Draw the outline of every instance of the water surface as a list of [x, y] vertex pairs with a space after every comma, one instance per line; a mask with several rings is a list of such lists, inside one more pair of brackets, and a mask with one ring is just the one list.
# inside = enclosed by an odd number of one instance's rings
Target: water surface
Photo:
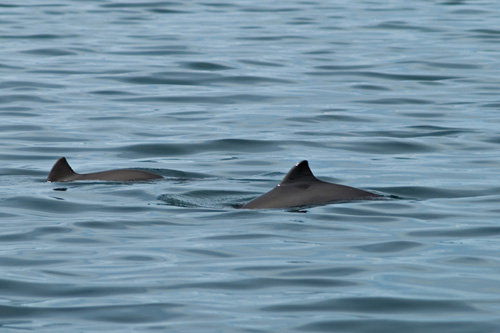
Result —
[[[500, 291], [499, 270], [500, 131], [498, 127], [500, 60], [498, 20], [499, 3], [493, 2], [440, 1], [407, 3], [375, 1], [280, 1], [272, 3], [244, 1], [84, 1], [17, 1], [1, 4], [0, 113], [0, 267], [0, 326], [7, 331], [67, 332], [180, 331], [274, 332], [279, 331], [326, 332], [495, 332], [499, 331]], [[385, 194], [399, 199], [334, 204], [300, 210], [240, 210], [236, 207], [273, 188], [294, 164], [306, 158], [318, 178]], [[164, 180], [138, 183], [95, 182], [45, 183], [50, 167], [63, 155], [79, 173], [118, 168], [139, 168], [164, 175]]]

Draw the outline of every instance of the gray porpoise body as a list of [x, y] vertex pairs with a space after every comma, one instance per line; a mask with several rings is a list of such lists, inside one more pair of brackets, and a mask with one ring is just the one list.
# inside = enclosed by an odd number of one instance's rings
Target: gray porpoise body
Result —
[[61, 157], [55, 164], [51, 170], [47, 179], [48, 182], [66, 182], [80, 180], [94, 180], [117, 181], [143, 181], [163, 178], [162, 176], [152, 173], [144, 171], [131, 169], [119, 169], [86, 174], [79, 174], [74, 171], [68, 163], [65, 157]]
[[310, 169], [307, 161], [302, 161], [294, 166], [283, 179], [275, 188], [268, 192], [245, 204], [240, 208], [247, 209], [286, 208], [305, 206], [309, 206], [325, 204], [337, 201], [346, 201], [381, 198], [380, 195], [351, 187], [325, 182], [320, 180], [315, 177]]

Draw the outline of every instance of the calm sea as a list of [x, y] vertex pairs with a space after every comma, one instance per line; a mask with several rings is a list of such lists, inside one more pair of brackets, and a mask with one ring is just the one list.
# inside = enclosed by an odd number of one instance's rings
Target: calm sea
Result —
[[[25, 0], [0, 3], [0, 331], [5, 332], [381, 332], [489, 332], [500, 332], [500, 45], [500, 1], [420, 1], [235, 1]], [[241, 210], [236, 207], [274, 187], [295, 163], [307, 159], [318, 178], [377, 192], [398, 199], [333, 204], [301, 210]], [[64, 155], [78, 173], [118, 168], [136, 168], [157, 172], [166, 178], [157, 182], [129, 183], [84, 182], [74, 183], [46, 183], [47, 174], [56, 160]]]

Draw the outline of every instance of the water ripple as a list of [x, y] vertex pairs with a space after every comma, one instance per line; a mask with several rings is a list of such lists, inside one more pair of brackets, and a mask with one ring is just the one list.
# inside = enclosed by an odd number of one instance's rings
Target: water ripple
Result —
[[278, 97], [250, 94], [231, 94], [233, 95], [210, 96], [171, 96], [165, 97], [161, 96], [141, 97], [134, 97], [130, 98], [116, 99], [117, 102], [142, 102], [165, 103], [185, 103], [200, 104], [198, 103], [207, 104], [229, 104], [252, 103], [264, 103], [278, 100]]
[[223, 139], [219, 140], [210, 140], [205, 142], [194, 144], [139, 144], [126, 147], [125, 151], [132, 152], [132, 153], [146, 156], [157, 155], [171, 156], [180, 155], [192, 154], [204, 152], [223, 151], [271, 151], [276, 150], [280, 142], [261, 141], [257, 140], [231, 139]]
[[386, 312], [393, 313], [430, 313], [467, 312], [474, 311], [473, 307], [462, 301], [410, 299], [385, 297], [354, 297], [352, 298], [344, 298], [334, 299], [297, 305], [293, 304], [276, 305], [267, 307], [262, 310], [267, 311], [287, 312], [298, 311], [346, 311], [358, 313], [382, 313]]
[[292, 287], [327, 288], [335, 287], [337, 288], [355, 286], [356, 283], [348, 281], [332, 279], [302, 278], [295, 278], [291, 279], [281, 278], [255, 278], [251, 279], [247, 279], [217, 282], [196, 283], [182, 284], [172, 286], [173, 289], [184, 288], [194, 289], [201, 288], [220, 290], [257, 290], [265, 288], [288, 288]]
[[476, 228], [444, 229], [433, 229], [429, 230], [415, 231], [408, 233], [410, 236], [427, 237], [445, 237], [460, 238], [483, 237], [492, 237], [500, 235], [500, 227], [474, 227]]
[[435, 330], [459, 333], [466, 333], [476, 331], [494, 333], [498, 327], [496, 323], [481, 323], [465, 320], [455, 321], [438, 320], [430, 322], [420, 322], [412, 320], [399, 320], [377, 319], [358, 319], [354, 320], [342, 320], [320, 321], [299, 327], [298, 330], [306, 332], [330, 332], [333, 330], [337, 330], [345, 332], [358, 332], [362, 333], [377, 332], [385, 332], [388, 326], [391, 330], [411, 333], [422, 333]]
[[365, 245], [355, 247], [365, 252], [382, 253], [393, 252], [397, 252], [404, 251], [410, 249], [414, 249], [422, 246], [423, 244], [417, 242], [403, 241], [393, 241], [389, 242], [385, 242]]
[[291, 83], [291, 81], [280, 79], [275, 79], [266, 77], [248, 76], [223, 76], [205, 73], [177, 72], [172, 72], [170, 73], [161, 73], [144, 76], [110, 77], [102, 77], [105, 79], [110, 79], [128, 83], [138, 84], [159, 85], [210, 85], [220, 83], [224, 83], [248, 85], [263, 84], [286, 83]]
[[142, 304], [96, 306], [74, 307], [55, 307], [0, 305], [0, 319], [14, 319], [25, 318], [30, 319], [48, 317], [57, 317], [84, 318], [91, 320], [114, 323], [147, 323], [163, 321], [168, 318], [172, 319], [183, 316], [176, 311], [180, 306], [176, 304], [160, 303]]
[[322, 71], [320, 71], [305, 73], [309, 75], [323, 76], [327, 75], [338, 76], [358, 76], [370, 78], [379, 79], [401, 81], [417, 81], [421, 82], [430, 81], [439, 81], [457, 79], [461, 77], [453, 76], [432, 75], [428, 74], [403, 74], [387, 73], [379, 72], [361, 71], [357, 71], [337, 70], [335, 66], [333, 71], [330, 66], [320, 66], [316, 68]]
[[180, 65], [185, 68], [194, 70], [203, 71], [214, 71], [229, 70], [234, 68], [232, 67], [226, 66], [221, 64], [209, 62], [203, 62], [197, 61], [199, 62], [180, 62]]

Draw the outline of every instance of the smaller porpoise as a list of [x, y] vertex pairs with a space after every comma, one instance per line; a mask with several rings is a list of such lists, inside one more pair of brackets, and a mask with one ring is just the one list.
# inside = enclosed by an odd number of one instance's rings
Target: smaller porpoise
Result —
[[304, 160], [296, 164], [276, 187], [270, 191], [245, 204], [240, 208], [247, 209], [286, 208], [318, 205], [331, 203], [337, 201], [346, 201], [381, 198], [380, 195], [351, 187], [325, 182], [318, 179], [314, 176], [308, 165], [308, 161]]
[[79, 174], [74, 171], [68, 163], [65, 157], [61, 157], [55, 164], [48, 175], [47, 182], [66, 182], [80, 180], [94, 180], [117, 181], [143, 181], [164, 178], [157, 174], [139, 170], [131, 169], [119, 169], [99, 172], [86, 174]]

